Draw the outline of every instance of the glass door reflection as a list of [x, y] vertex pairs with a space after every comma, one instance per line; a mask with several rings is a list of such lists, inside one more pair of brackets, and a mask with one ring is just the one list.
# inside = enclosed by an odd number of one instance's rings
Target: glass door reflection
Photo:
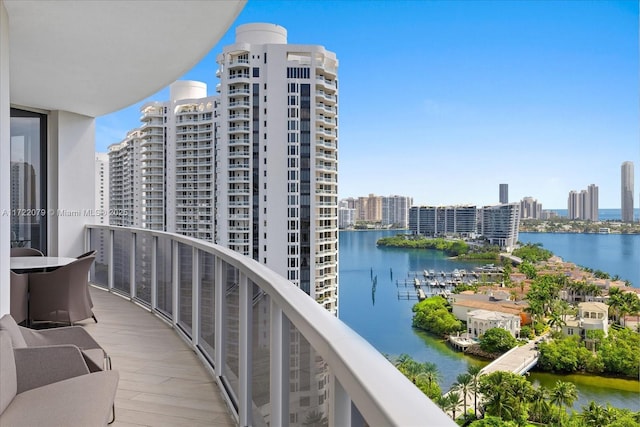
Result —
[[46, 181], [46, 115], [11, 108], [10, 134], [11, 146], [10, 176], [11, 184], [10, 206], [11, 210], [11, 247], [29, 247], [36, 248], [45, 253], [47, 248], [46, 235], [47, 224]]

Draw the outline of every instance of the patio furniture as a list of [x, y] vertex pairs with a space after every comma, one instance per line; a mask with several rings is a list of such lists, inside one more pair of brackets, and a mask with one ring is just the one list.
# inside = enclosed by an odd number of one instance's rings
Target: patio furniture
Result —
[[29, 321], [67, 322], [72, 325], [76, 321], [92, 318], [97, 321], [92, 311], [88, 288], [88, 272], [96, 256], [88, 256], [76, 260], [53, 271], [38, 273], [31, 273], [29, 277], [30, 297]]
[[60, 345], [75, 345], [81, 350], [89, 368], [92, 372], [111, 369], [111, 358], [107, 353], [83, 327], [79, 326], [75, 326], [37, 330], [19, 326], [12, 315], [4, 315], [0, 320], [0, 330], [5, 330], [10, 334], [14, 348], [34, 347]]
[[0, 423], [3, 427], [48, 425], [53, 426], [106, 426], [114, 403], [119, 377], [118, 371], [106, 371], [90, 373], [78, 348], [72, 345], [40, 347], [14, 348], [9, 332], [0, 329]]
[[27, 320], [28, 316], [28, 281], [29, 279], [28, 274], [17, 274], [10, 270], [10, 313], [17, 324]]
[[11, 248], [10, 249], [10, 256], [13, 257], [19, 257], [40, 256], [44, 256], [44, 254], [39, 250], [34, 248], [22, 247], [13, 247]]

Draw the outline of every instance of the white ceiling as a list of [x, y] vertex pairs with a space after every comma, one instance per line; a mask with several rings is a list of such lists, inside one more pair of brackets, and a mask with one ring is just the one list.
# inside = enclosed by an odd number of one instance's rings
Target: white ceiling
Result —
[[10, 53], [10, 99], [12, 105], [50, 110], [63, 110], [95, 117], [121, 109], [149, 96], [176, 80], [199, 62], [215, 45], [234, 21], [244, 6], [247, 0], [187, 0], [183, 1], [163, 0], [95, 0], [91, 1], [69, 0], [3, 0], [9, 19]]

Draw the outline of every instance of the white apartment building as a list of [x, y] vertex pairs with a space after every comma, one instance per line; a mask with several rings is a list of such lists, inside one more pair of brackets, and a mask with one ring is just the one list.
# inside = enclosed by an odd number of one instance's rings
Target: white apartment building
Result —
[[125, 213], [124, 217], [111, 218], [111, 223], [173, 232], [221, 244], [261, 262], [293, 282], [333, 313], [337, 313], [338, 259], [337, 134], [338, 107], [337, 62], [335, 54], [315, 45], [288, 45], [286, 29], [273, 24], [248, 24], [237, 27], [235, 44], [225, 47], [218, 57], [219, 96], [207, 96], [206, 84], [192, 81], [177, 81], [170, 86], [170, 101], [148, 103], [142, 106], [141, 127], [130, 132], [123, 141], [109, 147], [111, 166], [112, 192], [110, 202], [112, 211]]
[[337, 60], [335, 54], [315, 45], [287, 44], [286, 28], [271, 24], [247, 24], [237, 27], [235, 43], [225, 47], [217, 59], [220, 98], [216, 146], [217, 164], [215, 189], [217, 194], [217, 242], [255, 259], [292, 281], [331, 312], [337, 312], [338, 260], [338, 211], [337, 188], [338, 106]]
[[107, 225], [109, 224], [109, 199], [110, 195], [109, 186], [109, 181], [110, 177], [109, 170], [109, 157], [108, 153], [96, 153], [95, 160], [95, 200], [94, 211], [93, 213], [96, 219], [95, 223]]
[[463, 205], [459, 206], [414, 206], [410, 208], [409, 217], [409, 229], [414, 234], [421, 234], [432, 237], [443, 236], [454, 236], [473, 237], [477, 232], [477, 209], [475, 205]]
[[148, 229], [174, 232], [209, 241], [214, 241], [213, 159], [214, 109], [217, 97], [206, 97], [207, 84], [191, 81], [177, 81], [170, 86], [170, 100], [163, 102], [149, 102], [141, 107], [141, 127], [130, 132], [124, 140], [109, 147], [112, 180], [111, 211], [114, 215], [122, 213], [125, 220], [111, 217], [111, 225], [131, 225]]
[[383, 196], [382, 199], [382, 225], [397, 225], [401, 228], [407, 228], [409, 223], [409, 210], [414, 200], [410, 197], [396, 195], [392, 195], [387, 197]]
[[350, 228], [355, 226], [355, 222], [356, 210], [351, 208], [344, 207], [340, 206], [338, 211], [339, 215], [339, 219], [338, 224], [340, 229]]
[[109, 223], [113, 225], [135, 227], [142, 227], [141, 199], [142, 194], [141, 181], [141, 171], [139, 167], [141, 159], [140, 148], [142, 132], [138, 129], [134, 129], [119, 143], [108, 146], [109, 166], [109, 204], [110, 208]]
[[489, 243], [497, 245], [501, 248], [509, 252], [513, 249], [518, 241], [518, 237], [520, 218], [520, 203], [512, 203], [510, 204], [503, 204], [490, 206], [486, 206], [482, 208], [481, 234], [488, 239]]

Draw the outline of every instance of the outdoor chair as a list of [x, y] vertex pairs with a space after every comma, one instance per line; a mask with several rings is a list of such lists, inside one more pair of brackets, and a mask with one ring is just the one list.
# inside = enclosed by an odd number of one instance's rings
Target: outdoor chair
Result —
[[[78, 255], [77, 259], [81, 259], [87, 257], [92, 256], [95, 258], [97, 251], [93, 250], [91, 250], [79, 256]], [[87, 296], [89, 301], [90, 306], [92, 309], [94, 305], [91, 297], [90, 293], [91, 292], [87, 292]], [[93, 318], [97, 324], [97, 319], [94, 314]], [[88, 291], [88, 287], [87, 290]]]
[[94, 250], [91, 250], [83, 254], [75, 258], [80, 259], [90, 256], [94, 256], [98, 253]]
[[5, 330], [0, 330], [0, 426], [36, 426], [40, 425], [63, 426], [93, 426], [106, 425], [113, 409], [119, 376], [117, 371], [90, 372], [78, 347], [73, 345], [64, 345], [33, 347], [15, 347], [11, 333]]
[[29, 277], [30, 297], [30, 306], [29, 321], [67, 322], [72, 326], [74, 322], [92, 318], [98, 323], [91, 309], [91, 303], [88, 286], [88, 274], [91, 266], [96, 256], [87, 256], [49, 272], [31, 273]]
[[34, 248], [22, 247], [13, 247], [15, 248], [10, 248], [10, 256], [13, 257], [39, 256], [44, 256], [44, 254], [39, 250]]
[[17, 324], [27, 320], [28, 314], [28, 288], [29, 278], [28, 274], [17, 274], [10, 270], [10, 313]]

